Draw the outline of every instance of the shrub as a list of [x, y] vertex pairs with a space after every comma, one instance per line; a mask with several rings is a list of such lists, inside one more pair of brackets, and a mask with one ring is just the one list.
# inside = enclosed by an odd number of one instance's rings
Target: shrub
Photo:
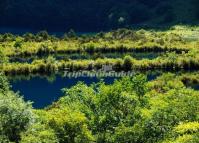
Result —
[[9, 91], [10, 86], [8, 81], [4, 74], [2, 73], [0, 73], [0, 93], [4, 93]]
[[174, 130], [169, 134], [169, 138], [167, 138], [161, 143], [198, 143], [199, 137], [199, 132], [198, 134], [199, 128], [199, 123], [197, 122], [188, 122], [186, 123], [182, 123], [174, 128]]
[[[89, 120], [88, 124], [90, 128], [94, 134], [97, 142], [113, 142], [117, 140], [113, 136], [118, 130], [122, 124], [125, 126], [133, 126], [136, 121], [140, 119], [140, 113], [139, 109], [140, 105], [139, 97], [136, 90], [134, 90], [134, 85], [137, 86], [137, 80], [141, 78], [141, 74], [140, 77], [135, 78], [125, 78], [119, 81], [116, 81], [113, 85], [107, 86], [102, 82], [101, 82], [90, 87], [87, 86], [82, 83], [80, 83], [70, 89], [65, 89], [65, 96], [59, 101], [57, 105], [59, 105], [61, 109], [67, 107], [73, 110], [77, 110], [84, 114], [87, 119]], [[139, 87], [146, 86], [145, 83], [140, 82]], [[128, 137], [132, 139], [134, 137], [130, 136]], [[123, 142], [127, 142], [127, 140], [123, 140]], [[139, 88], [142, 89], [144, 88]], [[122, 138], [125, 136], [121, 137]]]
[[86, 52], [90, 53], [94, 53], [95, 51], [95, 46], [93, 42], [88, 43], [86, 46], [85, 44], [85, 48]]
[[31, 42], [35, 41], [35, 35], [34, 35], [31, 33], [27, 33], [23, 35], [24, 41], [27, 42]]
[[63, 39], [67, 40], [71, 38], [77, 38], [77, 36], [74, 30], [72, 29], [70, 29], [68, 33], [65, 33]]
[[51, 50], [53, 49], [50, 49], [49, 45], [45, 44], [41, 44], [37, 52], [38, 54], [39, 55], [48, 54], [53, 51]]
[[[4, 52], [0, 49], [0, 65], [4, 63], [8, 63], [9, 59], [8, 58], [5, 54], [6, 53], [2, 53]], [[1, 47], [0, 46], [0, 48], [1, 48]]]
[[20, 142], [21, 143], [58, 143], [58, 140], [53, 129], [51, 129], [45, 125], [38, 123], [31, 125], [26, 132], [22, 134], [22, 138]]
[[87, 120], [84, 115], [84, 114], [81, 113], [70, 109], [66, 107], [65, 108], [61, 108], [55, 109], [57, 108], [48, 111], [48, 121], [47, 121], [50, 128], [51, 128], [54, 130], [57, 137], [59, 141], [59, 143], [64, 143], [69, 142], [73, 143], [92, 142], [94, 139], [86, 124]]
[[44, 41], [49, 40], [50, 37], [47, 31], [40, 31], [40, 32], [36, 34], [35, 39], [37, 42], [41, 42]]
[[[154, 98], [151, 98], [149, 102], [150, 102], [152, 108], [147, 112], [152, 113], [149, 117], [149, 118], [144, 121], [145, 126], [144, 128], [146, 139], [150, 142], [155, 142], [164, 138], [164, 135], [172, 131], [173, 127], [179, 124], [180, 122], [185, 121], [195, 121], [197, 120], [198, 104], [199, 98], [198, 93], [194, 92], [193, 91], [188, 89], [188, 90], [182, 88], [180, 89], [176, 89], [172, 90], [170, 89], [167, 93], [163, 94], [158, 94], [156, 93]], [[172, 82], [169, 83], [172, 84]], [[179, 111], [180, 108], [180, 113]]]
[[132, 69], [132, 57], [130, 56], [125, 56], [124, 60], [123, 67], [125, 71], [128, 71]]
[[22, 46], [22, 41], [17, 40], [14, 45], [15, 48], [21, 48]]
[[3, 137], [7, 138], [9, 141], [14, 142], [18, 142], [20, 139], [20, 134], [25, 131], [26, 131], [29, 126], [33, 121], [33, 115], [30, 103], [25, 103], [22, 98], [18, 95], [11, 92], [7, 92], [6, 95], [2, 95], [0, 92], [0, 136]]
[[0, 40], [2, 42], [9, 42], [14, 41], [16, 37], [12, 34], [10, 33], [7, 33], [3, 34], [3, 35]]

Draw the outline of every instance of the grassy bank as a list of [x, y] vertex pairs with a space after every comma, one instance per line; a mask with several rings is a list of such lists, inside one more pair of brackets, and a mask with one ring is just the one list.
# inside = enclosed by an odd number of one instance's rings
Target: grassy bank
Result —
[[101, 69], [104, 65], [111, 65], [115, 71], [119, 71], [124, 70], [124, 71], [135, 70], [153, 70], [157, 69], [164, 70], [195, 70], [199, 69], [199, 58], [197, 52], [190, 52], [181, 54], [172, 53], [168, 53], [165, 55], [151, 60], [149, 59], [135, 60], [137, 59], [130, 57], [132, 56], [127, 56], [122, 59], [123, 58], [110, 59], [112, 58], [107, 58], [92, 60], [80, 60], [56, 60], [52, 57], [48, 57], [47, 59], [39, 60], [35, 60], [31, 63], [5, 63], [1, 65], [1, 70], [8, 74], [19, 74], [40, 73], [51, 73], [57, 71], [62, 71], [66, 69], [70, 71], [89, 70], [97, 70]]
[[89, 35], [76, 36], [75, 34], [67, 34], [61, 38], [56, 37], [49, 35], [45, 32], [41, 32], [36, 35], [30, 34], [26, 34], [23, 36], [19, 36], [8, 34], [0, 35], [0, 46], [2, 51], [8, 56], [26, 56], [47, 54], [62, 53], [68, 54], [73, 53], [81, 53], [85, 52], [90, 53], [99, 52], [103, 53], [112, 52], [152, 52], [171, 51], [180, 52], [184, 51], [186, 52], [192, 49], [197, 49], [199, 46], [197, 39], [198, 28], [191, 27], [176, 26], [167, 31], [143, 30], [135, 30], [121, 29], [105, 33], [99, 33], [93, 36]]

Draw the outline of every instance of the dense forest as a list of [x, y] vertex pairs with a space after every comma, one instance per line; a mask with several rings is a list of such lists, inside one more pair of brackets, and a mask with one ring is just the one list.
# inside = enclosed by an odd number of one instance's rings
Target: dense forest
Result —
[[148, 26], [164, 26], [178, 24], [197, 24], [199, 20], [199, 12], [198, 8], [199, 4], [198, 0], [174, 0], [176, 1], [168, 0], [105, 0], [45, 0], [41, 1], [37, 0], [22, 0], [18, 1], [14, 0], [4, 0], [0, 2], [0, 17], [1, 21], [0, 26], [3, 27], [14, 27], [40, 29], [65, 31], [69, 29], [74, 29], [77, 31], [98, 31], [111, 29], [121, 27], [128, 27], [137, 25]]

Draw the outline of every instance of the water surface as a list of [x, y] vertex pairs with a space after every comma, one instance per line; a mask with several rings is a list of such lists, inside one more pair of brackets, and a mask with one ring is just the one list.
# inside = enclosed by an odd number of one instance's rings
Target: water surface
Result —
[[85, 53], [81, 53], [67, 54], [63, 54], [45, 55], [41, 56], [23, 57], [12, 57], [10, 58], [10, 62], [28, 63], [30, 63], [34, 61], [35, 60], [42, 59], [46, 59], [50, 56], [54, 57], [57, 60], [88, 60], [90, 59], [95, 60], [99, 58], [103, 59], [104, 58], [115, 58], [113, 59], [119, 58], [123, 58], [128, 55], [138, 60], [145, 59], [149, 59], [151, 60], [156, 58], [162, 55], [164, 53], [150, 52], [138, 53], [132, 52], [122, 53], [116, 52], [112, 52], [114, 53], [102, 53], [104, 54], [98, 53], [91, 54]]
[[[96, 83], [103, 79], [106, 84], [111, 84], [115, 81], [113, 80], [119, 79], [119, 77], [105, 77], [101, 78], [95, 77], [67, 77], [63, 77], [63, 75], [57, 74], [58, 75], [44, 76], [21, 76], [9, 77], [9, 78], [11, 82], [12, 88], [15, 92], [19, 91], [22, 96], [23, 94], [25, 101], [32, 101], [33, 103], [33, 107], [36, 108], [42, 108], [46, 107], [59, 99], [63, 94], [61, 90], [61, 89], [65, 88], [69, 88], [75, 85], [79, 82], [83, 82], [88, 85], [91, 85], [92, 83]], [[148, 80], [152, 80], [156, 78], [156, 77], [160, 75], [160, 73], [152, 72], [147, 74]]]
[[[50, 81], [44, 78], [39, 77], [34, 77], [28, 80], [16, 80], [11, 82], [12, 88], [15, 92], [19, 91], [22, 96], [23, 94], [25, 102], [26, 101], [32, 101], [33, 103], [33, 107], [36, 108], [43, 108], [51, 104], [53, 103], [51, 102], [57, 101], [63, 94], [61, 91], [61, 89], [65, 88], [69, 88], [75, 85], [79, 82], [83, 82], [88, 85], [95, 83], [100, 81], [100, 79], [95, 77], [80, 77], [76, 78], [62, 77], [58, 75], [57, 75], [54, 81]], [[109, 77], [103, 79], [106, 84], [110, 84], [113, 83], [115, 78]]]

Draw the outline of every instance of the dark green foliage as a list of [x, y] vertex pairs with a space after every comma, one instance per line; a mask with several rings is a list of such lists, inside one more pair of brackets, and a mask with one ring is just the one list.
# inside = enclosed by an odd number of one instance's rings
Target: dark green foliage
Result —
[[67, 34], [67, 37], [70, 38], [75, 38], [76, 36], [76, 34], [74, 30], [72, 29], [71, 28]]
[[23, 35], [24, 41], [26, 42], [30, 41], [28, 42], [35, 41], [35, 35], [31, 33], [27, 33]]
[[125, 71], [128, 71], [132, 69], [132, 57], [131, 56], [127, 56], [124, 58], [124, 62], [123, 67]]
[[9, 33], [6, 33], [0, 36], [0, 42], [4, 42], [9, 41], [7, 42], [15, 41], [15, 37], [16, 38], [13, 34]]
[[89, 0], [84, 1], [80, 0], [72, 1], [68, 0], [64, 0], [54, 1], [52, 0], [40, 2], [41, 1], [23, 0], [16, 2], [11, 0], [9, 1], [2, 1], [0, 4], [0, 16], [2, 20], [0, 27], [7, 25], [11, 27], [17, 26], [24, 27], [29, 26], [34, 29], [36, 28], [41, 29], [49, 29], [54, 30], [61, 29], [62, 31], [66, 29], [68, 30], [72, 28], [79, 31], [93, 31], [111, 29], [115, 28], [140, 24], [145, 23], [145, 27], [157, 25], [165, 25], [165, 21], [169, 24], [174, 24], [178, 23], [191, 24], [198, 22], [198, 0], [177, 0], [174, 2], [171, 0], [121, 0], [105, 0], [107, 1], [97, 0], [93, 1]]
[[17, 40], [14, 45], [15, 48], [21, 48], [22, 46], [22, 41]]
[[39, 42], [49, 40], [49, 35], [47, 31], [40, 31], [40, 32], [36, 34], [35, 38], [37, 42]]

